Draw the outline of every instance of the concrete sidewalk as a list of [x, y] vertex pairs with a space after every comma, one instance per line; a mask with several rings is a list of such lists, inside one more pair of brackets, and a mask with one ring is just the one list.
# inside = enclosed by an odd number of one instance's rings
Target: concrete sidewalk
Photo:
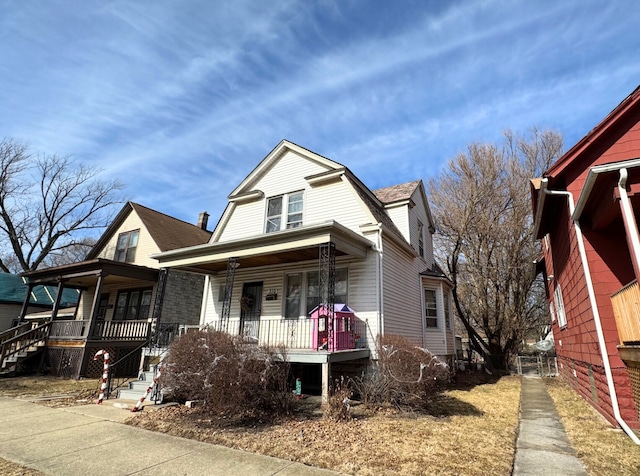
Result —
[[514, 476], [533, 475], [540, 475], [587, 476], [586, 471], [572, 448], [552, 399], [547, 392], [545, 384], [539, 376], [523, 375], [520, 408], [520, 422], [513, 473]]
[[17, 399], [0, 397], [0, 457], [40, 471], [46, 474], [66, 476], [98, 474], [121, 475], [148, 475], [152, 476], [175, 475], [233, 475], [326, 476], [338, 473], [280, 459], [250, 453], [140, 429], [122, 424], [123, 420], [133, 415], [130, 411], [104, 404], [99, 406], [95, 404], [61, 408], [52, 408]]

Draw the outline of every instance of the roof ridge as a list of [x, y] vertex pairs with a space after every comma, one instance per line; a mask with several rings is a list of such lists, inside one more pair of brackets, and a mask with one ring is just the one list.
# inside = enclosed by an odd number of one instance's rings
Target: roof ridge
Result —
[[[140, 207], [157, 214], [162, 215], [173, 220], [186, 224], [198, 229], [202, 229], [195, 224], [189, 222], [160, 211], [151, 208], [141, 204], [134, 202], [130, 201], [129, 202], [135, 210], [135, 207]], [[207, 230], [202, 230], [205, 231]]]

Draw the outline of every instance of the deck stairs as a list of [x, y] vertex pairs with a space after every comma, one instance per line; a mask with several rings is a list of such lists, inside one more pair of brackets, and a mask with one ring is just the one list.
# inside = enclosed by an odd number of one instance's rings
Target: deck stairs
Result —
[[49, 322], [32, 328], [31, 323], [19, 325], [0, 334], [0, 376], [5, 376], [12, 375], [19, 368], [20, 364], [33, 357], [45, 349], [46, 339], [48, 335]]
[[128, 383], [128, 388], [124, 388], [118, 389], [116, 398], [124, 400], [133, 400], [138, 401], [145, 393], [149, 386], [154, 385], [153, 389], [145, 401], [153, 402], [153, 403], [158, 404], [162, 403], [163, 397], [162, 390], [155, 385], [153, 381], [157, 372], [157, 365], [152, 365], [148, 370], [141, 373], [138, 380], [133, 380]]

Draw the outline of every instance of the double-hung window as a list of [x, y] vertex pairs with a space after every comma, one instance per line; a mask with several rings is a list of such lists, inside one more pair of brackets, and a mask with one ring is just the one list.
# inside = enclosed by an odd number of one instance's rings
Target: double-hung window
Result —
[[[320, 304], [321, 298], [321, 293], [319, 275], [319, 271], [310, 271], [288, 274], [285, 278], [285, 287], [286, 291], [285, 302], [284, 317], [292, 319], [299, 318], [302, 314], [307, 318], [311, 311]], [[347, 268], [338, 268], [335, 275], [334, 302], [347, 304], [348, 280], [348, 272]]]
[[557, 281], [554, 292], [555, 308], [558, 324], [561, 328], [566, 327], [567, 323], [561, 288]]
[[432, 289], [424, 289], [425, 322], [426, 328], [438, 328], [438, 317], [437, 302], [436, 291]]
[[150, 289], [145, 289], [141, 290], [121, 291], [118, 294], [114, 311], [113, 320], [143, 320], [148, 318], [151, 304], [152, 290]]
[[[304, 193], [300, 191], [267, 199], [267, 204], [265, 224], [265, 232], [268, 233], [302, 226], [303, 220], [303, 213]], [[283, 217], [284, 210], [286, 210], [286, 216]]]
[[418, 221], [418, 251], [420, 256], [424, 258], [425, 257], [424, 250], [424, 227], [422, 223]]
[[118, 237], [114, 259], [115, 261], [126, 262], [133, 262], [135, 259], [135, 254], [138, 242], [139, 234], [139, 230], [132, 231], [121, 233]]

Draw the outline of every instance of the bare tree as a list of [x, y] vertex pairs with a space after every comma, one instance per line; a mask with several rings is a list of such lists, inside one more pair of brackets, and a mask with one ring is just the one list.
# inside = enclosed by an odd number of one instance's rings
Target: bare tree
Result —
[[111, 218], [115, 205], [121, 202], [118, 192], [122, 187], [116, 180], [109, 181], [98, 179], [99, 170], [73, 161], [68, 157], [53, 155], [39, 155], [31, 153], [28, 146], [9, 139], [4, 139], [0, 144], [0, 271], [11, 272], [34, 270], [48, 263], [63, 264], [53, 259], [73, 250], [87, 249], [87, 244], [91, 242], [90, 232], [106, 226]]
[[465, 153], [459, 154], [437, 178], [432, 179], [428, 182], [430, 202], [439, 233], [436, 237], [437, 256], [447, 265], [447, 272], [453, 283], [453, 298], [459, 318], [467, 330], [471, 348], [482, 354], [490, 367], [506, 369], [510, 356], [517, 351], [525, 337], [539, 336], [547, 318], [544, 296], [544, 287], [537, 277], [532, 263], [539, 253], [539, 249], [532, 237], [532, 222], [528, 183], [530, 178], [538, 176], [562, 154], [563, 139], [557, 132], [534, 129], [527, 135], [519, 135], [507, 130], [503, 144], [471, 144]]

